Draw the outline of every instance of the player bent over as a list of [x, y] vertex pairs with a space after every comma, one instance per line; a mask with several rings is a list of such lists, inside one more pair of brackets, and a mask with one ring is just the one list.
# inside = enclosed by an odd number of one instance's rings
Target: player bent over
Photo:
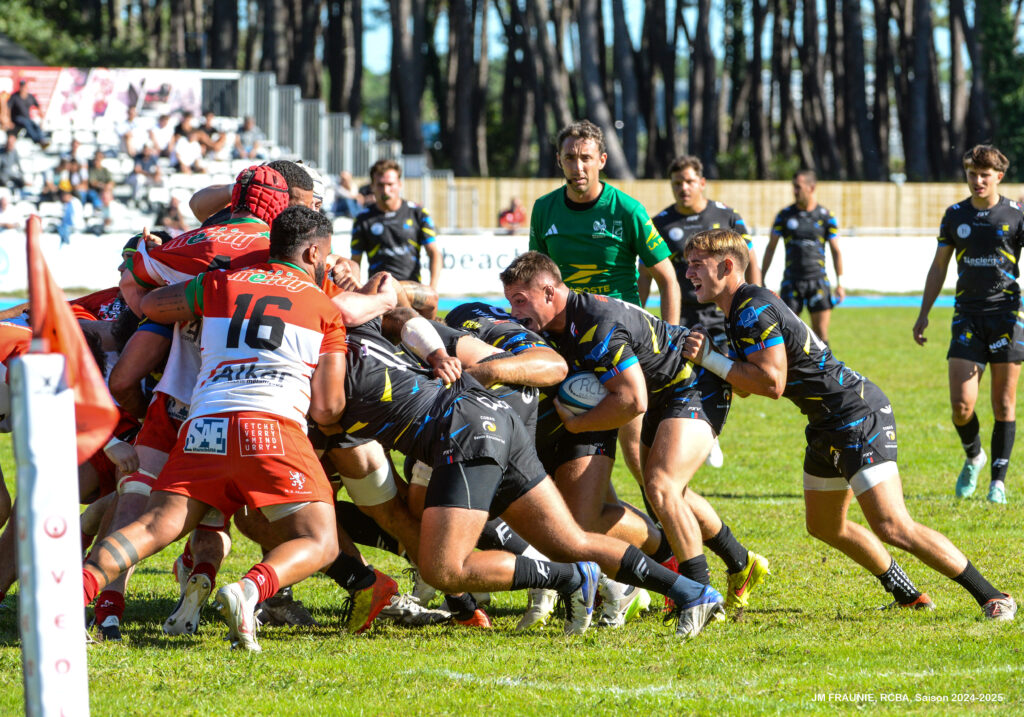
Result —
[[561, 355], [577, 370], [594, 371], [608, 392], [597, 407], [575, 416], [556, 400], [555, 405], [566, 430], [575, 434], [614, 429], [645, 413], [640, 438], [645, 489], [679, 564], [679, 573], [697, 582], [709, 584], [707, 561], [703, 552], [704, 526], [710, 526], [711, 547], [726, 563], [729, 575], [729, 607], [746, 607], [750, 591], [768, 573], [768, 560], [742, 547], [705, 499], [687, 498], [689, 482], [705, 459], [717, 434], [721, 432], [731, 401], [731, 389], [721, 379], [687, 360], [680, 350], [686, 330], [658, 319], [638, 307], [613, 298], [573, 292], [562, 282], [558, 267], [548, 257], [535, 251], [518, 256], [501, 275], [512, 314], [528, 327], [550, 333]]
[[[341, 431], [358, 438], [372, 436], [388, 449], [400, 451], [434, 467], [425, 498], [419, 549], [421, 575], [427, 582], [450, 594], [535, 588], [553, 588], [568, 598], [567, 634], [580, 633], [589, 627], [600, 570], [622, 582], [669, 595], [680, 607], [676, 633], [686, 638], [694, 636], [721, 610], [721, 596], [714, 590], [668, 570], [620, 540], [581, 530], [541, 465], [523, 423], [506, 402], [494, 396], [466, 373], [452, 385], [433, 378], [431, 370], [413, 367], [392, 358], [393, 346], [368, 324], [350, 331], [346, 361], [346, 413], [339, 427], [320, 426], [326, 432]], [[561, 563], [528, 558], [501, 551], [474, 550], [488, 517], [498, 515], [540, 552]]]
[[194, 529], [211, 510], [229, 517], [242, 505], [260, 509], [289, 538], [268, 553], [238, 582], [220, 588], [215, 601], [227, 623], [232, 646], [258, 651], [253, 613], [256, 603], [275, 594], [280, 586], [295, 583], [335, 560], [338, 551], [330, 485], [305, 434], [307, 409], [316, 421], [334, 423], [344, 408], [344, 328], [340, 310], [320, 291], [332, 234], [330, 222], [308, 208], [294, 207], [279, 214], [271, 230], [269, 263], [235, 271], [203, 273], [187, 283], [161, 288], [146, 295], [141, 306], [150, 319], [161, 322], [187, 321], [202, 317], [200, 382], [193, 393], [189, 416], [152, 493], [145, 513], [136, 521], [105, 538], [93, 552], [83, 570], [85, 604], [118, 574]]
[[[743, 282], [747, 251], [739, 234], [726, 230], [714, 230], [696, 235], [687, 246], [688, 275], [702, 301], [713, 301], [725, 313], [728, 338], [735, 361], [714, 352], [704, 334], [692, 333], [685, 340], [684, 354], [731, 383], [736, 391], [792, 400], [808, 418], [807, 445], [804, 462], [804, 494], [807, 529], [813, 536], [838, 549], [875, 575], [895, 600], [893, 607], [932, 608], [933, 602], [914, 585], [884, 547], [882, 540], [915, 555], [925, 564], [961, 585], [973, 596], [989, 619], [1012, 620], [1017, 609], [1013, 598], [993, 587], [945, 536], [912, 520], [905, 505], [896, 459], [897, 451], [896, 426], [892, 407], [879, 387], [835, 359], [826, 345], [772, 292]], [[856, 497], [872, 531], [846, 519], [851, 497]]]

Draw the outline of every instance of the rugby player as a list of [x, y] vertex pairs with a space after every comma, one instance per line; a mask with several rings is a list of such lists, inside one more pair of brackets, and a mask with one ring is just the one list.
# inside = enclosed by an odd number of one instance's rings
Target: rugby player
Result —
[[[841, 551], [876, 576], [894, 599], [892, 607], [932, 609], [935, 603], [916, 588], [883, 545], [882, 541], [908, 552], [967, 590], [990, 619], [1012, 620], [1017, 608], [1012, 596], [995, 589], [945, 536], [912, 520], [905, 505], [897, 463], [897, 436], [893, 408], [881, 390], [872, 382], [835, 359], [828, 347], [774, 293], [742, 281], [748, 253], [744, 240], [731, 230], [715, 230], [695, 235], [687, 246], [688, 274], [701, 301], [714, 301], [726, 316], [726, 328], [734, 361], [714, 351], [705, 335], [695, 331], [685, 338], [684, 354], [732, 384], [736, 391], [790, 400], [808, 417], [807, 444], [804, 461], [804, 496], [808, 533]], [[871, 531], [846, 518], [851, 498], [856, 497]]]
[[[640, 203], [599, 178], [607, 158], [602, 130], [587, 120], [570, 123], [559, 132], [556, 143], [556, 160], [565, 177], [564, 186], [536, 200], [531, 214], [529, 249], [549, 255], [557, 265], [567, 285], [574, 291], [607, 295], [640, 306], [637, 259], [659, 287], [661, 318], [671, 324], [679, 324], [680, 291], [670, 259], [671, 252]], [[640, 461], [640, 418], [620, 430], [619, 436], [626, 465], [637, 481], [642, 483], [642, 465]]]
[[[668, 594], [682, 607], [678, 609], [677, 634], [685, 638], [694, 637], [721, 608], [721, 596], [709, 587], [672, 573], [634, 547], [610, 537], [581, 531], [540, 463], [521, 420], [506, 402], [494, 396], [466, 373], [452, 385], [431, 377], [431, 372], [394, 359], [393, 346], [370, 324], [349, 330], [346, 375], [346, 411], [340, 426], [320, 426], [325, 433], [343, 432], [356, 437], [373, 437], [388, 449], [402, 452], [432, 466], [433, 472], [426, 495], [419, 545], [419, 567], [425, 581], [448, 593], [536, 588], [553, 588], [570, 599], [565, 631], [571, 635], [589, 628], [600, 569], [621, 582]], [[474, 550], [488, 516], [499, 516], [540, 552], [556, 560], [584, 561], [575, 564], [531, 559], [502, 551]]]
[[371, 187], [377, 202], [356, 216], [352, 229], [351, 258], [358, 265], [366, 254], [370, 275], [384, 270], [399, 281], [420, 282], [420, 250], [425, 249], [429, 259], [430, 278], [429, 287], [437, 292], [442, 265], [442, 254], [436, 243], [436, 228], [428, 210], [402, 197], [401, 166], [393, 160], [385, 159], [376, 162], [370, 169]]
[[102, 587], [125, 570], [196, 528], [204, 519], [224, 523], [242, 506], [260, 509], [289, 539], [268, 552], [241, 580], [219, 589], [216, 604], [228, 625], [232, 646], [258, 652], [253, 614], [256, 603], [333, 562], [338, 552], [330, 485], [305, 434], [307, 410], [318, 423], [334, 423], [344, 410], [345, 332], [341, 311], [321, 291], [330, 249], [331, 225], [327, 219], [309, 209], [298, 207], [281, 212], [270, 232], [270, 262], [230, 272], [206, 272], [189, 281], [156, 290], [143, 298], [142, 309], [152, 320], [163, 323], [189, 322], [203, 316], [199, 339], [202, 361], [187, 420], [140, 518], [101, 541], [83, 568], [84, 601], [87, 606]]
[[[736, 211], [719, 202], [712, 202], [703, 195], [706, 185], [701, 159], [692, 155], [685, 155], [675, 159], [669, 167], [669, 176], [675, 202], [653, 218], [654, 225], [672, 251], [670, 259], [674, 267], [681, 294], [680, 324], [689, 327], [699, 325], [705, 328], [716, 344], [725, 345], [724, 318], [713, 304], [701, 304], [696, 298], [692, 285], [685, 276], [687, 264], [683, 253], [687, 239], [697, 232], [717, 228], [728, 228], [738, 232], [748, 243], [750, 261], [746, 273], [748, 283], [761, 284], [761, 274], [745, 222]], [[721, 468], [724, 461], [717, 436], [707, 458], [708, 465]], [[645, 306], [650, 287], [650, 275], [642, 269], [639, 286], [642, 304]]]
[[[559, 351], [576, 371], [594, 371], [608, 393], [594, 408], [575, 416], [555, 399], [556, 410], [566, 430], [575, 434], [614, 429], [643, 414], [641, 434], [644, 488], [677, 559], [679, 574], [709, 586], [708, 565], [702, 549], [706, 532], [709, 547], [727, 563], [729, 608], [746, 607], [750, 591], [768, 574], [769, 561], [743, 547], [706, 501], [698, 497], [687, 500], [688, 484], [707, 455], [714, 437], [722, 431], [731, 401], [731, 388], [717, 376], [690, 363], [680, 350], [686, 329], [663, 322], [640, 308], [615, 299], [573, 292], [562, 282], [554, 262], [539, 252], [528, 252], [514, 259], [501, 275], [512, 314], [527, 327], [550, 333]], [[603, 486], [593, 485], [590, 489], [603, 499]]]
[[822, 341], [828, 344], [828, 332], [832, 308], [834, 304], [825, 266], [825, 244], [829, 246], [836, 275], [836, 304], [845, 299], [845, 290], [842, 285], [842, 257], [838, 243], [838, 226], [835, 216], [816, 200], [816, 174], [810, 170], [800, 170], [793, 176], [794, 203], [780, 211], [774, 220], [762, 267], [762, 275], [766, 277], [779, 241], [783, 241], [785, 248], [785, 268], [779, 296], [798, 316], [805, 304], [810, 315], [812, 328]]
[[999, 185], [1010, 163], [993, 145], [977, 145], [964, 155], [963, 164], [971, 197], [948, 208], [941, 223], [937, 249], [925, 283], [920, 313], [913, 328], [914, 339], [924, 346], [929, 312], [942, 287], [951, 257], [956, 256], [957, 274], [955, 312], [952, 324], [952, 335], [947, 354], [952, 420], [967, 455], [955, 486], [956, 497], [967, 498], [975, 492], [978, 476], [988, 458], [982, 448], [979, 422], [975, 409], [981, 378], [987, 364], [991, 365], [991, 399], [994, 421], [991, 437], [991, 480], [987, 498], [992, 503], [1006, 503], [1005, 479], [1014, 442], [1016, 393], [1024, 351], [1024, 315], [1021, 310], [1018, 264], [1024, 239], [1024, 215], [1020, 204], [999, 194]]

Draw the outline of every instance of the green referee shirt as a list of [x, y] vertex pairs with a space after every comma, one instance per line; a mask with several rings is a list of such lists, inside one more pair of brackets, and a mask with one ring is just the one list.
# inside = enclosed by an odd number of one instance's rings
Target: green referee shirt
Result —
[[571, 209], [566, 203], [564, 186], [536, 200], [531, 216], [529, 248], [549, 255], [559, 267], [564, 282], [574, 291], [606, 295], [639, 305], [637, 257], [648, 267], [670, 257], [671, 252], [653, 224], [644, 207], [636, 200], [605, 183], [595, 206], [583, 210]]

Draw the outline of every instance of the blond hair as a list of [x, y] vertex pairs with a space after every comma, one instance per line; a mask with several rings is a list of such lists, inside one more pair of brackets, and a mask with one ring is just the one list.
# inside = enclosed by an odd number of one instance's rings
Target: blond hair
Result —
[[749, 250], [745, 240], [737, 233], [728, 229], [713, 229], [697, 233], [688, 240], [684, 249], [684, 257], [688, 258], [692, 250], [700, 250], [719, 258], [727, 257], [732, 259], [742, 274], [746, 269], [749, 262]]

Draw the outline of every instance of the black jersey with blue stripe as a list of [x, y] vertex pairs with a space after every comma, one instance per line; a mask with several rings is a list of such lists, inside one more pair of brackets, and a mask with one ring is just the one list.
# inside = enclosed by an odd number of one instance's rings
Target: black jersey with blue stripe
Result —
[[741, 361], [750, 361], [751, 356], [772, 346], [783, 345], [787, 358], [787, 376], [783, 395], [794, 403], [815, 427], [834, 429], [849, 425], [888, 403], [883, 394], [873, 383], [835, 358], [826, 344], [770, 290], [744, 283], [734, 296], [726, 326], [732, 357]]
[[835, 216], [826, 208], [820, 205], [811, 210], [804, 210], [793, 204], [781, 210], [774, 220], [771, 235], [782, 239], [785, 247], [785, 265], [783, 283], [810, 280], [826, 279], [825, 262], [825, 244], [838, 237], [838, 225]]

